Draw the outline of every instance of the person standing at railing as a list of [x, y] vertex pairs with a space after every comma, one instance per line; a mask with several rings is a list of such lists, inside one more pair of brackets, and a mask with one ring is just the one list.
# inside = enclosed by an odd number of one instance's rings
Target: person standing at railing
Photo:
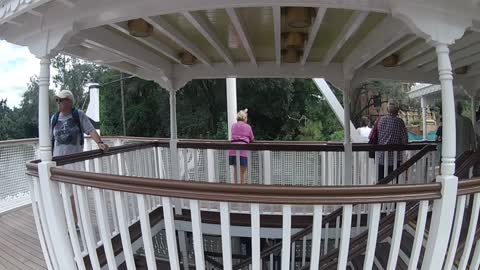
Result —
[[[391, 145], [408, 144], [408, 135], [406, 127], [404, 121], [398, 117], [399, 107], [397, 103], [391, 100], [388, 104], [388, 115], [382, 117], [378, 124], [378, 145]], [[378, 156], [379, 160], [378, 161], [378, 180], [382, 179], [387, 175], [384, 175], [385, 170], [385, 166], [388, 166], [387, 171], [389, 175], [394, 169], [394, 152], [389, 150], [387, 160], [388, 164], [385, 164], [385, 152], [381, 151]], [[402, 159], [402, 153], [398, 151], [397, 158], [397, 162], [396, 167], [400, 166]]]
[[[108, 151], [109, 146], [102, 141], [100, 136], [87, 116], [82, 111], [75, 108], [74, 106], [74, 97], [71, 91], [67, 90], [62, 90], [54, 97], [58, 107], [58, 111], [51, 117], [51, 133], [53, 156], [54, 157], [79, 153], [83, 151], [84, 137], [84, 133], [90, 135], [93, 140], [97, 143], [99, 149], [103, 151]], [[72, 195], [71, 197], [72, 207], [75, 224], [77, 224], [78, 219], [74, 200]]]
[[103, 142], [100, 136], [87, 116], [82, 111], [75, 108], [74, 106], [74, 98], [72, 92], [68, 90], [62, 90], [54, 97], [58, 107], [58, 111], [51, 117], [51, 130], [53, 154], [54, 157], [58, 156], [67, 155], [78, 153], [83, 151], [83, 138], [84, 134], [88, 134], [97, 144], [99, 149], [103, 151], [108, 151], [109, 146]]
[[[251, 126], [247, 123], [248, 117], [248, 109], [244, 109], [239, 111], [237, 115], [237, 122], [232, 125], [231, 132], [231, 144], [246, 144], [251, 143], [254, 139], [254, 135]], [[245, 183], [245, 175], [247, 171], [248, 163], [248, 151], [244, 150], [239, 150], [240, 176], [240, 182], [241, 184]], [[235, 183], [238, 183], [237, 178], [237, 150], [229, 150], [229, 164], [234, 166], [234, 175]]]
[[356, 129], [359, 133], [362, 139], [366, 142], [370, 141], [369, 140], [369, 136], [371, 132], [372, 128], [370, 126], [370, 121], [368, 117], [363, 116], [360, 121], [360, 127]]

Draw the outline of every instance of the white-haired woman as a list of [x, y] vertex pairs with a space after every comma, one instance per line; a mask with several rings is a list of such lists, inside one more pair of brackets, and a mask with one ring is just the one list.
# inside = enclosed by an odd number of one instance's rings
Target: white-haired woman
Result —
[[[247, 122], [248, 116], [248, 109], [244, 109], [239, 111], [237, 115], [237, 122], [232, 125], [231, 132], [231, 144], [246, 144], [250, 143], [254, 140], [254, 136], [251, 127]], [[241, 184], [245, 183], [245, 175], [247, 171], [248, 161], [248, 151], [244, 150], [239, 150], [240, 180]], [[237, 150], [229, 150], [229, 164], [234, 166], [234, 175], [235, 183], [238, 183], [237, 176]]]

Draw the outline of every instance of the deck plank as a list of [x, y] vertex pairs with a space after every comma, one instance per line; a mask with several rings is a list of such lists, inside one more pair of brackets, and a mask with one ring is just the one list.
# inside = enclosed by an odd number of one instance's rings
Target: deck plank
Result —
[[31, 205], [29, 205], [14, 210], [8, 213], [0, 215], [0, 270], [20, 269], [31, 270], [40, 270], [47, 269], [44, 259], [37, 233]]

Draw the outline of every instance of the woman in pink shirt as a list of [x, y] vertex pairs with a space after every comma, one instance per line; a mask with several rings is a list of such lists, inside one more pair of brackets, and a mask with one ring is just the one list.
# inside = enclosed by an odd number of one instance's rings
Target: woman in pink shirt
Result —
[[[232, 125], [231, 134], [232, 134], [231, 143], [234, 144], [246, 144], [250, 143], [254, 140], [254, 136], [251, 127], [247, 122], [247, 113], [248, 109], [244, 109], [239, 111], [237, 115], [237, 122]], [[237, 152], [239, 152], [240, 164], [240, 182], [241, 184], [245, 183], [245, 174], [247, 171], [248, 161], [247, 159], [248, 155], [248, 151], [244, 150], [229, 150], [229, 164], [234, 166], [234, 175], [235, 183], [237, 183], [237, 168], [236, 164], [237, 160]]]

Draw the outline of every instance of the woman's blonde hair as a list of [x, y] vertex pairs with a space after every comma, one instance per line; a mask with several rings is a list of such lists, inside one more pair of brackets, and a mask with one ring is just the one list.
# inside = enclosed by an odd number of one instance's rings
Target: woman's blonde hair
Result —
[[247, 119], [248, 113], [247, 115], [248, 109], [243, 109], [245, 110], [240, 110], [237, 114], [237, 121], [246, 121]]

